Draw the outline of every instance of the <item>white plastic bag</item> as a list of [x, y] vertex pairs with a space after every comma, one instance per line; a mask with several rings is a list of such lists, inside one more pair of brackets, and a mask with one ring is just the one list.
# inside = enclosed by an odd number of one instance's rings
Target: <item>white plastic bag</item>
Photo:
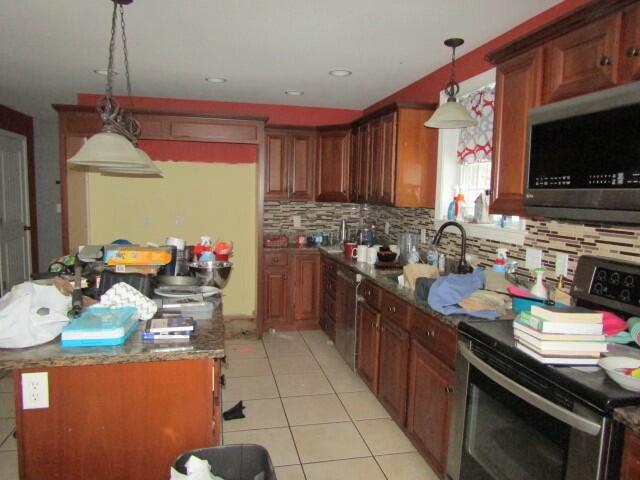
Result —
[[55, 286], [44, 286], [29, 282], [25, 282], [16, 286], [8, 293], [0, 299], [0, 348], [24, 348], [48, 342], [58, 336], [63, 328], [69, 321], [67, 314], [71, 307], [71, 297], [61, 294]]
[[208, 461], [199, 458], [193, 455], [191, 455], [185, 464], [186, 469], [188, 473], [186, 475], [178, 472], [172, 466], [170, 470], [170, 480], [223, 480], [222, 478], [214, 475], [211, 471], [211, 467]]

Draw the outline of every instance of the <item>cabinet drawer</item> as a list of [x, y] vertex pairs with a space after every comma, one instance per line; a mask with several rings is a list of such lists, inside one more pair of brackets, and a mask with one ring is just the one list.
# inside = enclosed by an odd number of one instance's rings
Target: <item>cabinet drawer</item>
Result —
[[264, 257], [264, 263], [265, 267], [276, 266], [287, 266], [288, 261], [288, 257], [287, 252], [265, 252]]
[[361, 294], [364, 298], [366, 303], [375, 310], [380, 311], [381, 305], [381, 292], [380, 288], [374, 285], [370, 281], [365, 281], [361, 288]]
[[454, 329], [420, 311], [416, 311], [411, 322], [410, 332], [411, 336], [449, 367], [454, 368], [456, 349], [457, 334]]
[[386, 292], [382, 292], [381, 305], [381, 311], [383, 318], [391, 321], [403, 329], [408, 330], [409, 326], [411, 308], [408, 304], [402, 301], [397, 297]]

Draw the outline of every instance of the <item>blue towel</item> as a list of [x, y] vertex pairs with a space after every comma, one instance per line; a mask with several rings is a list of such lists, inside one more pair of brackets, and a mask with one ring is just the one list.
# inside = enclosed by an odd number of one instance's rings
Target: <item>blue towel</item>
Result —
[[445, 277], [440, 278], [434, 282], [429, 291], [428, 298], [428, 305], [436, 311], [445, 315], [458, 314], [462, 314], [492, 320], [498, 318], [498, 311], [489, 310], [468, 311], [459, 306], [458, 302], [468, 297], [477, 290], [484, 287], [485, 277], [483, 270], [479, 270], [469, 274], [451, 274]]

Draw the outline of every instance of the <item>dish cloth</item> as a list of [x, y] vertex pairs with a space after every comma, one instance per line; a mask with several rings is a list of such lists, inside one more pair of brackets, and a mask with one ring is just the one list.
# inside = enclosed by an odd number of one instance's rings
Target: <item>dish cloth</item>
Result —
[[442, 277], [435, 281], [429, 290], [428, 297], [428, 305], [436, 311], [445, 315], [459, 314], [463, 314], [491, 320], [497, 319], [499, 315], [496, 310], [467, 310], [459, 305], [459, 302], [469, 297], [476, 291], [484, 287], [485, 274], [481, 269], [470, 274], [451, 274], [445, 277]]
[[133, 287], [125, 282], [121, 282], [114, 285], [101, 296], [100, 303], [101, 305], [110, 307], [131, 306], [136, 308], [138, 312], [138, 318], [141, 320], [147, 320], [152, 318], [157, 311], [157, 304], [152, 300], [145, 296]]

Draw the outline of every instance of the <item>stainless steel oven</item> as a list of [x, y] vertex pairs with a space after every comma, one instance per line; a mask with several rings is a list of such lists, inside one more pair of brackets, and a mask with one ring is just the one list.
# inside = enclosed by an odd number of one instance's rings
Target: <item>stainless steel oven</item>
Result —
[[577, 480], [617, 478], [617, 467], [611, 464], [611, 446], [615, 433], [610, 418], [580, 402], [553, 383], [496, 352], [491, 347], [461, 335], [456, 368], [456, 396], [448, 462], [448, 476], [455, 480]]

